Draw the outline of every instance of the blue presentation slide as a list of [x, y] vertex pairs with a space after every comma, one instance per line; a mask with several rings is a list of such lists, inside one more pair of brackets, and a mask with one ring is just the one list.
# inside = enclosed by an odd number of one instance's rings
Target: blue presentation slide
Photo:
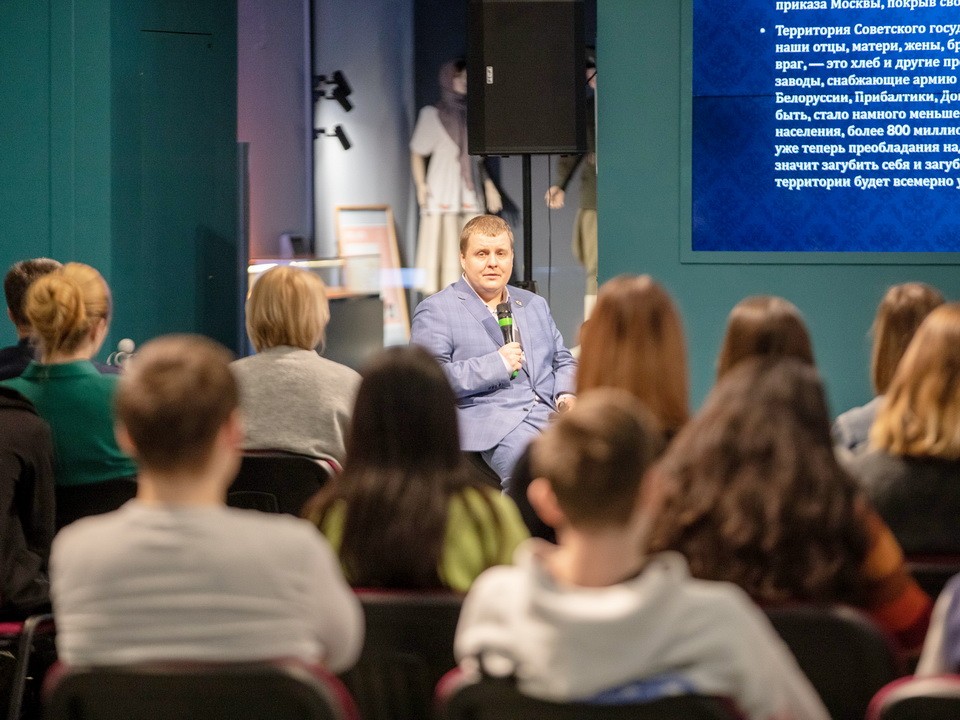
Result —
[[694, 0], [692, 136], [692, 250], [697, 251], [960, 252], [960, 0]]

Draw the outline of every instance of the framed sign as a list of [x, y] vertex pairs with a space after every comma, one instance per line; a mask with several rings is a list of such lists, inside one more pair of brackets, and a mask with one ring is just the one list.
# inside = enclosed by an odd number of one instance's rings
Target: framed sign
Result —
[[384, 311], [384, 345], [404, 344], [409, 341], [410, 321], [392, 209], [389, 205], [351, 205], [335, 207], [335, 216], [338, 250], [340, 257], [379, 256], [379, 285]]

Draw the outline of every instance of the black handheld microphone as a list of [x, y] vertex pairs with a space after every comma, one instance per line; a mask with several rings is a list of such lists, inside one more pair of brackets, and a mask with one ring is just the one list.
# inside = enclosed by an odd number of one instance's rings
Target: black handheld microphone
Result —
[[[498, 323], [502, 333], [504, 345], [516, 341], [514, 327], [512, 312], [509, 302], [505, 302], [497, 305], [496, 312]], [[514, 370], [511, 376], [511, 380], [518, 376], [518, 371]]]

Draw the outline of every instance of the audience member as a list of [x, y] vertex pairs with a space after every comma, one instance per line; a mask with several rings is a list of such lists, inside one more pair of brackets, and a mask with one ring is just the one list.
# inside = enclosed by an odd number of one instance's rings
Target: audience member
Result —
[[871, 379], [876, 396], [865, 405], [853, 408], [843, 413], [835, 420], [832, 431], [835, 444], [856, 454], [866, 450], [869, 432], [884, 394], [887, 390], [900, 360], [920, 324], [933, 309], [944, 303], [944, 298], [938, 290], [924, 283], [912, 282], [893, 286], [887, 291], [878, 307], [872, 328], [873, 342], [871, 361]]
[[557, 420], [533, 445], [534, 479], [529, 494], [538, 512], [558, 530], [559, 547], [534, 538], [517, 550], [517, 567], [491, 569], [478, 579], [465, 600], [456, 634], [455, 652], [464, 670], [473, 671], [479, 659], [492, 674], [515, 674], [522, 692], [554, 701], [575, 700], [608, 704], [685, 693], [728, 696], [750, 720], [827, 719], [827, 713], [786, 647], [761, 613], [735, 585], [691, 579], [683, 558], [672, 552], [647, 557], [642, 550], [647, 530], [658, 511], [660, 496], [657, 475], [648, 471], [663, 446], [663, 432], [652, 415], [624, 390], [598, 389], [580, 395], [577, 406]]
[[742, 360], [752, 357], [792, 357], [814, 365], [813, 349], [804, 319], [796, 306], [781, 297], [773, 296], [751, 296], [737, 303], [729, 314], [725, 334], [717, 362], [717, 376], [718, 380]]
[[849, 468], [861, 481], [868, 495], [907, 553], [960, 553], [960, 429], [960, 304], [952, 303], [935, 308], [921, 324], [894, 373], [870, 433], [870, 450], [850, 460]]
[[36, 258], [15, 263], [8, 271], [4, 279], [4, 292], [8, 310], [8, 315], [17, 332], [18, 342], [14, 345], [0, 349], [0, 380], [18, 377], [34, 358], [34, 349], [31, 337], [31, 326], [24, 309], [26, 293], [31, 283], [38, 278], [62, 266], [58, 261], [46, 258]]
[[245, 450], [281, 450], [320, 458], [333, 457], [339, 465], [344, 461], [346, 431], [360, 378], [354, 370], [320, 356], [315, 348], [322, 344], [329, 317], [329, 308], [323, 281], [313, 272], [290, 266], [277, 266], [264, 273], [251, 288], [246, 305], [246, 328], [257, 354], [235, 361], [232, 366], [240, 384], [241, 402], [246, 424]]
[[[653, 412], [668, 439], [677, 433], [689, 417], [687, 361], [682, 322], [678, 311], [666, 290], [649, 276], [631, 276], [623, 275], [608, 281], [601, 287], [593, 313], [581, 330], [581, 348], [577, 376], [577, 394], [599, 387], [613, 387], [627, 390]], [[515, 500], [532, 535], [554, 541], [554, 530], [545, 524], [533, 510], [526, 495], [531, 478], [529, 452], [524, 454], [514, 472], [508, 494]]]
[[61, 527], [80, 516], [114, 509], [134, 495], [136, 466], [119, 448], [114, 437], [112, 403], [118, 375], [102, 375], [91, 362], [106, 337], [112, 308], [109, 288], [100, 274], [92, 267], [78, 263], [69, 263], [33, 281], [27, 293], [25, 313], [39, 343], [41, 359], [30, 364], [19, 377], [3, 382], [28, 398], [51, 427], [55, 449], [55, 475], [57, 487], [57, 526]]
[[21, 395], [10, 388], [0, 387], [0, 619], [21, 618], [45, 608], [49, 601], [49, 585], [47, 567], [54, 526], [53, 446], [49, 426], [37, 414], [33, 406]]
[[337, 548], [345, 574], [353, 586], [420, 589], [448, 587], [463, 592], [484, 569], [510, 561], [514, 548], [528, 536], [513, 502], [474, 477], [459, 447], [455, 396], [441, 367], [423, 348], [411, 346], [390, 348], [372, 362], [363, 373], [349, 433], [345, 466], [309, 505], [306, 513]]
[[701, 412], [678, 434], [662, 461], [665, 503], [655, 523], [650, 546], [656, 550], [677, 550], [686, 556], [694, 577], [735, 582], [760, 603], [805, 602], [843, 602], [859, 606], [896, 637], [904, 651], [919, 650], [929, 619], [931, 602], [907, 572], [902, 552], [855, 482], [838, 463], [831, 443], [829, 418], [822, 385], [813, 366], [796, 358], [758, 358], [744, 360], [727, 372], [709, 396]]
[[[576, 364], [555, 324], [546, 301], [531, 291], [506, 286], [513, 271], [514, 241], [510, 227], [502, 218], [483, 214], [467, 222], [460, 235], [460, 260], [464, 273], [461, 279], [418, 304], [412, 321], [411, 342], [424, 346], [442, 364], [457, 397], [462, 450], [479, 453], [500, 479], [503, 489], [509, 489], [511, 473], [532, 438], [537, 437], [554, 413], [573, 406]], [[498, 307], [511, 313], [515, 339], [507, 344], [498, 321]]]
[[198, 336], [167, 336], [145, 344], [123, 374], [117, 394], [117, 438], [140, 466], [137, 497], [115, 512], [79, 521], [61, 531], [54, 541], [51, 562], [53, 605], [57, 620], [57, 646], [60, 659], [70, 665], [121, 664], [164, 660], [237, 661], [283, 657], [324, 662], [333, 672], [348, 669], [358, 656], [364, 627], [359, 603], [342, 578], [335, 557], [326, 542], [308, 523], [288, 516], [225, 507], [224, 496], [239, 467], [242, 435], [237, 384], [228, 366], [230, 354], [216, 343]]

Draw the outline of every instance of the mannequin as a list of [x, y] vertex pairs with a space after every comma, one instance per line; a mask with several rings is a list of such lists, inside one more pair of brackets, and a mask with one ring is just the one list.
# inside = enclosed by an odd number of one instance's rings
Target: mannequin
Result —
[[465, 61], [455, 60], [444, 64], [439, 73], [441, 98], [437, 105], [422, 107], [410, 142], [411, 168], [420, 210], [420, 223], [416, 264], [419, 271], [418, 289], [425, 295], [432, 294], [458, 279], [461, 273], [459, 258], [459, 233], [464, 224], [471, 218], [484, 213], [498, 213], [502, 208], [502, 199], [482, 160], [467, 154], [466, 98], [467, 84]]
[[586, 274], [586, 282], [584, 304], [584, 317], [588, 318], [596, 301], [598, 264], [597, 235], [597, 202], [596, 198], [597, 176], [596, 149], [595, 100], [597, 82], [597, 69], [592, 52], [588, 52], [586, 63], [586, 74], [589, 91], [586, 111], [587, 129], [587, 153], [583, 155], [562, 156], [557, 163], [558, 181], [549, 188], [545, 196], [545, 202], [550, 209], [563, 208], [565, 201], [565, 190], [578, 168], [581, 168], [581, 179], [580, 200], [573, 231], [573, 252], [584, 267]]

